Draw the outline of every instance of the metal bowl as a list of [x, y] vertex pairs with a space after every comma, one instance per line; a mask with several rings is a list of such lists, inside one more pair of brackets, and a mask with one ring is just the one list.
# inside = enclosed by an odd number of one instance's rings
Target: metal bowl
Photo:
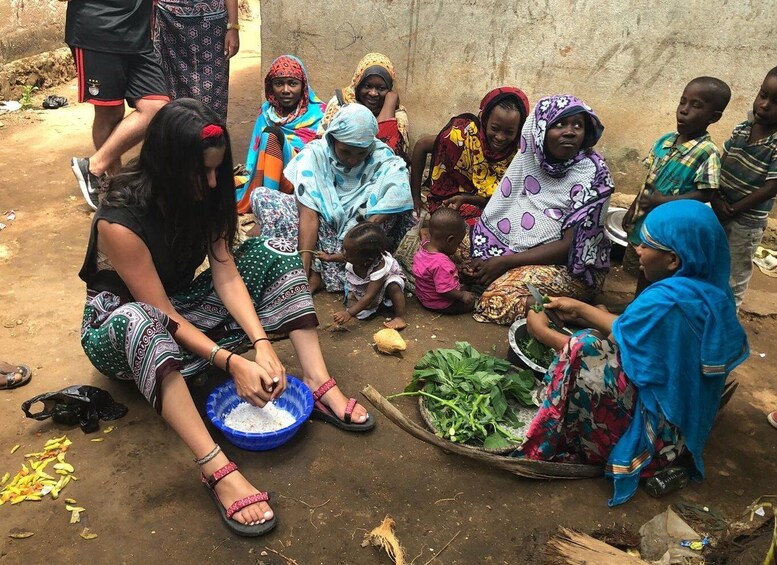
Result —
[[547, 367], [543, 367], [530, 359], [519, 347], [518, 342], [523, 340], [529, 336], [525, 317], [515, 321], [510, 327], [508, 333], [508, 340], [510, 347], [508, 351], [508, 359], [510, 362], [531, 370], [540, 378], [544, 377], [547, 371]]
[[610, 240], [620, 246], [627, 247], [628, 243], [627, 235], [621, 224], [628, 209], [617, 207], [610, 207], [607, 212], [605, 220], [605, 230]]

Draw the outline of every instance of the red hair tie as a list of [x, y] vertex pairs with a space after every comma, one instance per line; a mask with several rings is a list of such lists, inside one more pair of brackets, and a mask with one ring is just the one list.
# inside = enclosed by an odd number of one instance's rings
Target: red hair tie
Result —
[[204, 126], [201, 133], [201, 139], [204, 140], [209, 138], [222, 136], [224, 134], [224, 130], [221, 126], [214, 124], [209, 124]]

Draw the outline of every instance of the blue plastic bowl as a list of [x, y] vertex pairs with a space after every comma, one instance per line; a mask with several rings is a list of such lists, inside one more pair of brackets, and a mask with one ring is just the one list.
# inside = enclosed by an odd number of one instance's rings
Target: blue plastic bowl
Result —
[[243, 449], [253, 451], [263, 451], [275, 448], [289, 441], [296, 433], [304, 422], [308, 420], [312, 412], [314, 401], [312, 393], [308, 387], [295, 377], [287, 375], [287, 386], [284, 392], [276, 401], [277, 406], [290, 412], [295, 417], [295, 422], [287, 427], [273, 432], [263, 433], [248, 433], [232, 429], [224, 423], [224, 417], [239, 404], [245, 401], [238, 396], [236, 392], [234, 381], [230, 380], [215, 388], [209, 396], [206, 405], [206, 412], [211, 421], [231, 443]]

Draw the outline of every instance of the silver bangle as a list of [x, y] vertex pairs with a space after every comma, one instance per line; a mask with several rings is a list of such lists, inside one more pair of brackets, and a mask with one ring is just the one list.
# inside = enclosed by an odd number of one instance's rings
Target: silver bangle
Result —
[[207, 463], [213, 459], [217, 455], [221, 452], [221, 447], [217, 444], [215, 444], [214, 448], [207, 454], [201, 458], [194, 458], [194, 462], [199, 465], [203, 465]]
[[215, 356], [222, 348], [220, 345], [216, 344], [212, 349], [210, 353], [208, 361], [210, 365], [214, 365], [214, 362]]

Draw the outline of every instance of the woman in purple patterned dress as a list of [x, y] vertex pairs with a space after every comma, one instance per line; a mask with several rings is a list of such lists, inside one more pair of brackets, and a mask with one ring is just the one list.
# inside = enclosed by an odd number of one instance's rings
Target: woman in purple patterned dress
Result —
[[155, 48], [160, 57], [171, 98], [194, 98], [199, 100], [218, 115], [222, 122], [226, 122], [228, 103], [229, 61], [239, 50], [238, 0], [156, 0], [154, 39]]
[[593, 148], [603, 133], [603, 126], [591, 108], [572, 95], [556, 95], [540, 99], [522, 128], [519, 150], [470, 235], [472, 264], [464, 267], [464, 273], [487, 288], [477, 303], [474, 315], [476, 320], [509, 325], [517, 318], [524, 316], [529, 293], [525, 283], [530, 283], [548, 295], [569, 296], [583, 300], [591, 299], [602, 284], [609, 264], [609, 243], [602, 228], [614, 182], [603, 159]]

